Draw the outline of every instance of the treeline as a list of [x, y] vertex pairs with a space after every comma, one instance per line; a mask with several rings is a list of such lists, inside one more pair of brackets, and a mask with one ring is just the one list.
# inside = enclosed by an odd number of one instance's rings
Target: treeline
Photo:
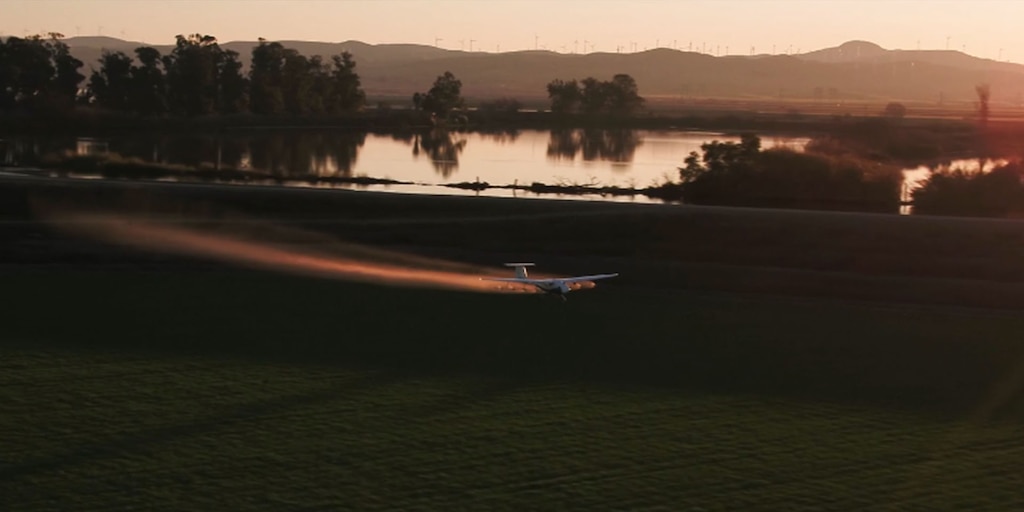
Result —
[[34, 112], [72, 109], [79, 95], [79, 84], [84, 77], [79, 71], [83, 63], [71, 55], [68, 46], [60, 40], [64, 36], [58, 33], [49, 33], [48, 37], [34, 36], [25, 38], [11, 37], [0, 39], [0, 112], [11, 112], [19, 110]]
[[911, 192], [913, 200], [913, 213], [918, 214], [999, 217], [1011, 217], [1018, 218], [1024, 216], [1024, 165], [1020, 162], [1010, 162], [986, 172], [980, 167], [976, 170], [960, 168], [946, 168], [934, 170], [926, 181]]
[[146, 116], [174, 115], [183, 116], [229, 115], [249, 112], [262, 115], [336, 115], [355, 111], [365, 103], [365, 97], [351, 54], [344, 52], [324, 60], [319, 56], [307, 57], [278, 43], [261, 39], [252, 52], [250, 71], [244, 75], [239, 53], [220, 47], [214, 36], [195, 34], [176, 37], [175, 47], [166, 55], [151, 47], [136, 47], [134, 55], [105, 51], [99, 60], [99, 68], [80, 86], [85, 77], [79, 72], [84, 63], [71, 56], [61, 34], [52, 33], [48, 37], [8, 38], [0, 43], [0, 112], [36, 112], [55, 109], [69, 110], [77, 104], [91, 104], [108, 111], [130, 113]]
[[636, 81], [629, 74], [616, 74], [611, 81], [599, 81], [591, 76], [580, 81], [574, 80], [565, 81], [558, 79], [554, 80], [547, 85], [548, 94], [551, 101], [551, 111], [557, 113], [576, 113], [595, 114], [599, 113], [620, 114], [629, 114], [635, 112], [643, 105], [644, 101], [639, 95]]
[[713, 141], [701, 145], [702, 153], [692, 152], [685, 160], [685, 166], [679, 169], [681, 181], [679, 187], [682, 198], [686, 203], [743, 206], [862, 211], [895, 213], [899, 210], [902, 178], [899, 168], [849, 157], [836, 157], [781, 148], [761, 149], [760, 138], [747, 133], [738, 143]]
[[[98, 61], [98, 68], [87, 77], [80, 72], [84, 63], [72, 56], [60, 33], [51, 33], [47, 36], [9, 37], [0, 41], [0, 113], [18, 112], [32, 114], [44, 111], [69, 111], [77, 105], [91, 105], [108, 112], [125, 113], [154, 118], [168, 116], [190, 117], [250, 113], [264, 116], [287, 115], [293, 117], [346, 114], [359, 110], [367, 102], [352, 55], [346, 51], [325, 59], [320, 56], [308, 57], [279, 43], [261, 39], [251, 52], [249, 72], [243, 73], [242, 55], [220, 46], [215, 36], [196, 34], [176, 36], [174, 47], [165, 55], [153, 47], [141, 46], [129, 54], [121, 51], [104, 51]], [[627, 115], [637, 112], [644, 103], [634, 79], [628, 74], [616, 74], [608, 82], [589, 77], [582, 80], [555, 80], [546, 85], [552, 112], [559, 114], [598, 114]], [[412, 98], [413, 109], [441, 117], [463, 110], [462, 82], [449, 72], [443, 73], [426, 93], [415, 93]], [[521, 103], [510, 97], [481, 106], [486, 118], [518, 111]]]
[[148, 115], [167, 113], [188, 116], [250, 112], [262, 115], [300, 115], [340, 114], [357, 110], [365, 100], [351, 55], [347, 52], [332, 56], [327, 63], [319, 56], [307, 57], [276, 42], [268, 42], [262, 38], [252, 52], [250, 71], [244, 76], [238, 53], [221, 48], [214, 37], [194, 34], [187, 37], [179, 35], [173, 50], [164, 57], [151, 47], [136, 48], [134, 59], [121, 52], [105, 52], [100, 60], [100, 69], [92, 74], [88, 82], [87, 100], [104, 109]]

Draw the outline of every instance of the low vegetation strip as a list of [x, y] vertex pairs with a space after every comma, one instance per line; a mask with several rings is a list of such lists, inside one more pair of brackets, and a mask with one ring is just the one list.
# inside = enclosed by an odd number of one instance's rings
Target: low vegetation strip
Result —
[[255, 170], [223, 167], [213, 165], [197, 167], [172, 164], [147, 162], [136, 158], [128, 158], [117, 155], [51, 155], [42, 159], [40, 163], [44, 168], [54, 171], [58, 176], [65, 177], [76, 174], [81, 176], [114, 179], [143, 180], [176, 179], [188, 182], [212, 181], [241, 184], [248, 183], [269, 183], [273, 184], [294, 183], [319, 184], [412, 184], [408, 182], [389, 179], [360, 176], [322, 176], [310, 174], [284, 176], [277, 174]]

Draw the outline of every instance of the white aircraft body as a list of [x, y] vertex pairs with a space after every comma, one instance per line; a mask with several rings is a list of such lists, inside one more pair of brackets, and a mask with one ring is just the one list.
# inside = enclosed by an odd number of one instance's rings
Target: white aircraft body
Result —
[[543, 292], [558, 295], [564, 302], [566, 293], [586, 287], [593, 287], [595, 280], [604, 279], [619, 276], [615, 273], [568, 277], [539, 279], [529, 278], [526, 268], [534, 265], [534, 263], [504, 263], [505, 267], [515, 267], [515, 278], [480, 278], [481, 280], [511, 282], [531, 285]]

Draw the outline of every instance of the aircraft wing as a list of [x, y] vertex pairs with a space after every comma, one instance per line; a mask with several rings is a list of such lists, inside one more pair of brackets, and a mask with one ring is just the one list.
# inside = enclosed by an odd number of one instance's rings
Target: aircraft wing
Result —
[[508, 282], [514, 282], [528, 284], [542, 284], [554, 282], [558, 279], [540, 279], [518, 278], [492, 278], [480, 277], [481, 280], [495, 281]]
[[571, 283], [573, 282], [590, 281], [601, 279], [609, 278], [618, 276], [618, 273], [613, 273], [609, 274], [600, 274], [596, 275], [580, 276], [570, 277], [558, 279], [559, 281]]
[[618, 276], [618, 273], [613, 273], [609, 274], [604, 274], [558, 278], [535, 279], [523, 278], [488, 278], [482, 277], [481, 280], [511, 282], [515, 282], [529, 284], [548, 284], [557, 282], [570, 283], [589, 281], [614, 277]]

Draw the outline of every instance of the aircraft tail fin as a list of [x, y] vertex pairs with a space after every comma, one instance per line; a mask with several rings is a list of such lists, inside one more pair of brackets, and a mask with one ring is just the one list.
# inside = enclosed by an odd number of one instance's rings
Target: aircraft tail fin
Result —
[[525, 267], [534, 266], [534, 263], [505, 263], [504, 265], [508, 267], [515, 267], [515, 274], [516, 278], [523, 279], [528, 278], [528, 273]]

